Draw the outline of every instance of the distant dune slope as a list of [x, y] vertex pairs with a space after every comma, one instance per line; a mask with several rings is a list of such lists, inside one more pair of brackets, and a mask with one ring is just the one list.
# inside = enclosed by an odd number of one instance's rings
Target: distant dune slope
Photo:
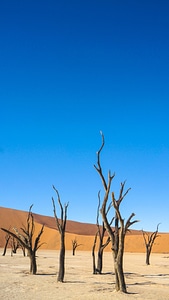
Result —
[[[82, 223], [68, 220], [66, 228], [66, 249], [71, 251], [72, 247], [72, 241], [75, 237], [80, 245], [76, 250], [82, 250], [91, 251], [94, 239], [95, 234], [97, 229], [95, 224]], [[60, 245], [59, 233], [56, 229], [56, 223], [54, 217], [45, 216], [34, 214], [35, 226], [35, 234], [37, 234], [43, 224], [45, 225], [44, 232], [41, 238], [41, 242], [44, 243], [42, 247], [44, 249], [59, 249]], [[3, 227], [7, 229], [15, 227], [19, 229], [25, 225], [26, 223], [28, 212], [12, 209], [8, 208], [0, 207], [0, 228]], [[145, 252], [145, 248], [141, 231], [136, 230], [132, 230], [126, 235], [125, 244], [125, 252]], [[153, 248], [153, 252], [162, 253], [169, 253], [169, 233], [159, 233], [159, 236], [156, 240]], [[5, 233], [0, 229], [0, 247], [4, 247], [5, 241]], [[106, 249], [106, 251], [111, 251], [110, 245]]]

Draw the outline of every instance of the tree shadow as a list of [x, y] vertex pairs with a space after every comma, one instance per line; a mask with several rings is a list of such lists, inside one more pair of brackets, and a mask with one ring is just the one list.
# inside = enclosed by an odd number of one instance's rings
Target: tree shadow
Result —
[[36, 273], [36, 276], [56, 276], [58, 274], [56, 273], [38, 273], [40, 272]]
[[86, 282], [85, 281], [75, 280], [68, 280], [64, 281], [64, 283], [77, 284], [75, 283], [82, 284], [86, 284]]
[[95, 275], [99, 275], [97, 276], [102, 275], [115, 275], [115, 273], [111, 272], [102, 272], [101, 274], [97, 273], [98, 274], [92, 274]]
[[153, 277], [151, 278], [155, 277], [153, 278], [159, 277], [163, 277], [167, 276], [168, 278], [169, 274], [149, 274], [147, 275], [142, 275], [145, 277]]

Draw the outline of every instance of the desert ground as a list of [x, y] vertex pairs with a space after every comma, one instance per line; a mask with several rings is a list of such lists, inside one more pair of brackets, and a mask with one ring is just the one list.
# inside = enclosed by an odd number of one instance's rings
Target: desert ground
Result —
[[[75, 221], [67, 221], [65, 241], [66, 247], [65, 274], [64, 283], [57, 283], [57, 276], [59, 259], [60, 239], [59, 233], [56, 229], [56, 222], [53, 217], [43, 216], [34, 214], [35, 228], [35, 238], [43, 225], [45, 225], [43, 234], [41, 240], [42, 246], [37, 252], [37, 275], [29, 275], [29, 257], [24, 257], [20, 248], [11, 258], [11, 245], [9, 243], [6, 255], [2, 256], [6, 239], [5, 232], [0, 229], [0, 285], [1, 283], [0, 296], [1, 300], [15, 299], [26, 300], [66, 299], [73, 300], [105, 300], [114, 299], [119, 300], [128, 299], [161, 300], [169, 300], [169, 233], [160, 233], [153, 246], [149, 267], [145, 263], [145, 247], [141, 231], [132, 229], [126, 236], [125, 240], [124, 269], [128, 294], [122, 294], [115, 291], [115, 281], [113, 265], [113, 259], [110, 245], [104, 250], [103, 269], [103, 275], [93, 275], [92, 256], [92, 249], [94, 238], [97, 228], [95, 224], [80, 223]], [[12, 229], [13, 228], [21, 228], [26, 225], [27, 216], [27, 212], [6, 208], [0, 207], [0, 228]], [[76, 239], [80, 246], [76, 250], [76, 255], [72, 256], [72, 240]], [[97, 255], [97, 245], [95, 254]]]
[[[37, 275], [29, 275], [29, 257], [24, 257], [20, 249], [11, 258], [11, 252], [9, 248], [5, 256], [0, 255], [0, 284], [1, 282], [0, 297], [1, 300], [15, 299], [30, 300], [63, 299], [78, 300], [82, 299], [87, 300], [107, 300], [112, 299], [121, 300], [126, 299], [165, 300], [169, 300], [169, 255], [163, 254], [152, 253], [151, 258], [151, 263], [148, 267], [145, 263], [145, 253], [124, 253], [124, 268], [128, 294], [122, 294], [115, 291], [112, 252], [104, 252], [103, 269], [103, 275], [92, 275], [92, 260], [91, 251], [81, 251], [77, 249], [74, 257], [71, 250], [66, 251], [65, 272], [65, 278], [64, 283], [57, 282], [57, 277], [59, 254], [58, 250], [39, 250], [37, 253], [37, 264], [38, 266]], [[0, 253], [3, 253], [3, 248], [1, 248]]]

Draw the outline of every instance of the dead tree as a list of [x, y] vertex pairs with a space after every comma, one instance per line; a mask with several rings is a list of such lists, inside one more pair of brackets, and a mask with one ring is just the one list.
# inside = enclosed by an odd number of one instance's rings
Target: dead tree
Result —
[[60, 250], [59, 265], [59, 269], [57, 281], [62, 282], [64, 281], [65, 267], [65, 234], [67, 217], [67, 213], [68, 203], [64, 205], [64, 209], [63, 207], [60, 198], [58, 190], [53, 185], [53, 189], [54, 189], [57, 195], [58, 201], [60, 208], [61, 212], [61, 216], [60, 220], [58, 219], [56, 211], [55, 202], [53, 197], [52, 197], [54, 216], [56, 221], [56, 225], [60, 235]]
[[22, 233], [19, 232], [18, 229], [14, 228], [15, 233], [4, 228], [1, 228], [1, 229], [9, 234], [13, 237], [25, 248], [26, 248], [29, 254], [30, 262], [30, 273], [32, 274], [36, 274], [37, 270], [36, 256], [36, 252], [40, 247], [43, 244], [39, 244], [41, 235], [42, 235], [44, 229], [44, 225], [42, 225], [42, 227], [37, 237], [35, 239], [34, 235], [35, 227], [34, 223], [34, 219], [33, 215], [31, 211], [32, 205], [31, 205], [29, 210], [27, 219], [27, 223], [25, 227], [21, 228]]
[[[110, 239], [109, 235], [104, 243], [104, 239], [106, 230], [106, 228], [103, 221], [102, 222], [102, 226], [100, 226], [99, 221], [100, 203], [100, 192], [99, 190], [98, 197], [99, 201], [98, 203], [97, 214], [96, 223], [97, 227], [97, 231], [95, 236], [92, 255], [93, 255], [93, 274], [100, 274], [102, 273], [103, 261], [103, 252], [105, 248], [106, 248], [110, 241]], [[95, 256], [94, 252], [97, 240], [98, 237], [99, 239], [98, 245], [97, 260], [97, 266], [96, 268], [95, 260]], [[112, 205], [110, 204], [108, 207], [107, 214], [110, 209]], [[112, 223], [113, 219], [111, 222]]]
[[113, 192], [111, 194], [112, 200], [112, 204], [114, 208], [115, 212], [114, 222], [115, 224], [113, 230], [112, 228], [106, 214], [107, 209], [106, 209], [109, 196], [111, 188], [111, 184], [115, 174], [111, 175], [110, 170], [108, 173], [108, 183], [103, 174], [100, 162], [100, 155], [105, 143], [103, 135], [101, 131], [102, 144], [97, 154], [97, 167], [95, 164], [94, 166], [98, 173], [100, 177], [105, 191], [101, 209], [100, 211], [102, 216], [102, 218], [111, 241], [112, 250], [114, 262], [115, 279], [116, 291], [120, 291], [125, 293], [127, 292], [124, 274], [123, 267], [123, 261], [124, 247], [125, 237], [126, 233], [131, 225], [137, 222], [137, 220], [131, 221], [131, 220], [135, 215], [133, 212], [125, 223], [121, 215], [120, 210], [120, 205], [125, 196], [129, 193], [130, 188], [124, 192], [125, 182], [121, 183], [120, 193], [119, 194], [118, 199], [115, 199], [115, 196]]
[[75, 255], [75, 251], [77, 248], [78, 247], [82, 245], [83, 244], [78, 244], [77, 240], [75, 237], [72, 241], [72, 255], [74, 256]]
[[157, 226], [157, 228], [155, 232], [151, 233], [151, 234], [146, 232], [142, 230], [143, 238], [145, 243], [146, 251], [146, 264], [149, 265], [150, 265], [150, 256], [152, 248], [156, 238], [159, 236], [158, 233], [158, 228], [160, 224], [160, 222]]

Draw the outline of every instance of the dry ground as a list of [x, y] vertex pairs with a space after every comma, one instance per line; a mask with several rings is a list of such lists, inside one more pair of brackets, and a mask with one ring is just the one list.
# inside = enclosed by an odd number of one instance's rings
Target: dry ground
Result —
[[[22, 257], [22, 252], [18, 250], [18, 253], [11, 258], [9, 249], [4, 257], [0, 254], [0, 299], [9, 300], [7, 299], [34, 300], [61, 299], [78, 300], [82, 299], [87, 300], [107, 300], [112, 299], [121, 300], [125, 299], [164, 300], [169, 300], [169, 255], [165, 254], [151, 254], [151, 266], [145, 266], [145, 254], [125, 253], [124, 260], [124, 268], [126, 279], [128, 294], [123, 294], [114, 292], [114, 285], [113, 262], [112, 255], [109, 251], [104, 253], [104, 266], [102, 275], [92, 275], [92, 261], [91, 252], [77, 250], [76, 255], [72, 256], [72, 251], [66, 251], [66, 270], [64, 283], [58, 283], [57, 278], [58, 262], [59, 252], [54, 250], [39, 250], [37, 254], [38, 271], [36, 275], [29, 275], [29, 257]], [[4, 253], [2, 248], [0, 253]]]

